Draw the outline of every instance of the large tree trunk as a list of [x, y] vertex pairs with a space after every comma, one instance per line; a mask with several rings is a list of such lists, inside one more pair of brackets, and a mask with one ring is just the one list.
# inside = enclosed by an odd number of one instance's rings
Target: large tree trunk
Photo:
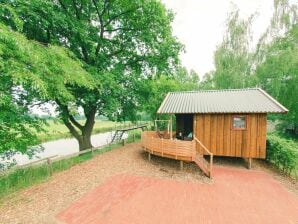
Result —
[[64, 123], [69, 130], [71, 134], [75, 137], [79, 144], [79, 150], [81, 151], [92, 148], [91, 137], [93, 128], [95, 123], [96, 107], [94, 107], [84, 111], [86, 117], [86, 121], [84, 125], [81, 124], [77, 121], [75, 119], [69, 112], [68, 107], [60, 103], [58, 103], [62, 111], [62, 119]]
[[79, 151], [81, 151], [89, 149], [93, 147], [91, 141], [91, 134], [87, 134], [89, 135], [81, 136], [81, 138], [79, 139], [77, 139], [79, 144]]

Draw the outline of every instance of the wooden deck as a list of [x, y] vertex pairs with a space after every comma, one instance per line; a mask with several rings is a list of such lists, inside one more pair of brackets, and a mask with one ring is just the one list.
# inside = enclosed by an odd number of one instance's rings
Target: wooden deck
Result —
[[[200, 168], [207, 176], [211, 177], [212, 173], [213, 154], [196, 138], [191, 141], [184, 141], [173, 138], [174, 139], [169, 139], [159, 138], [155, 131], [146, 131], [142, 133], [142, 138], [141, 142], [143, 147], [145, 151], [149, 153], [149, 157], [150, 159], [150, 154], [173, 159], [190, 162], [195, 162]], [[209, 163], [204, 157], [207, 153], [210, 157]], [[197, 150], [197, 145], [200, 145], [200, 150]], [[183, 163], [181, 163], [181, 164], [183, 168]]]

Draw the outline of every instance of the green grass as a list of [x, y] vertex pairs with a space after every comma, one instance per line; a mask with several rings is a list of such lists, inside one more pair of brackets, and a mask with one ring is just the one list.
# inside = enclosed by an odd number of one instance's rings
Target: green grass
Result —
[[[49, 177], [53, 174], [61, 171], [66, 170], [77, 164], [79, 164], [91, 159], [95, 156], [112, 150], [113, 149], [118, 148], [122, 145], [120, 144], [115, 144], [108, 146], [102, 148], [93, 152], [94, 153], [88, 152], [79, 156], [74, 157], [54, 162], [49, 166], [46, 164], [30, 167], [17, 169], [10, 173], [4, 175], [0, 175], [0, 202], [6, 196], [14, 193], [22, 189], [26, 188], [35, 184], [47, 181]], [[136, 141], [139, 141], [141, 133], [140, 130], [135, 130], [130, 132], [126, 142], [129, 143], [133, 141], [133, 134], [135, 134]]]
[[[65, 125], [62, 123], [56, 121], [50, 120], [46, 123], [49, 123], [43, 128], [46, 130], [45, 134], [44, 132], [38, 133], [38, 138], [41, 142], [45, 142], [60, 139], [67, 138], [71, 138], [72, 136]], [[92, 134], [96, 134], [110, 131], [116, 128], [115, 127], [117, 124], [117, 127], [126, 125], [127, 126], [131, 124], [131, 122], [128, 122], [122, 123], [110, 121], [96, 120]], [[84, 122], [82, 119], [80, 122], [82, 125]]]

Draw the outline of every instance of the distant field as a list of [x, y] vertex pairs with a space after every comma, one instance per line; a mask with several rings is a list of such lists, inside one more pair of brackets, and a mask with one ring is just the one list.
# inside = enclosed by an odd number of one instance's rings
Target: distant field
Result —
[[[64, 138], [68, 138], [72, 137], [65, 125], [59, 122], [56, 122], [52, 120], [48, 121], [48, 125], [45, 126], [46, 133], [42, 133], [42, 132], [38, 134], [38, 137], [41, 142], [43, 142]], [[122, 126], [127, 126], [131, 124], [132, 123], [127, 121], [122, 123], [117, 122], [109, 121], [96, 120], [96, 122], [94, 126], [93, 133], [94, 134], [105, 132], [113, 130], [117, 125], [117, 127]], [[84, 123], [86, 121], [81, 120], [80, 123]]]

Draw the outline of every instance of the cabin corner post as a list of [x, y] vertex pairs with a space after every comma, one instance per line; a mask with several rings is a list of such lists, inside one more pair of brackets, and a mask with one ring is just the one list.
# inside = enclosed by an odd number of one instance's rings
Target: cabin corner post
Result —
[[193, 114], [193, 138], [196, 137], [196, 114]]
[[173, 127], [172, 122], [173, 122], [172, 118], [172, 114], [170, 114], [170, 139], [173, 139]]

